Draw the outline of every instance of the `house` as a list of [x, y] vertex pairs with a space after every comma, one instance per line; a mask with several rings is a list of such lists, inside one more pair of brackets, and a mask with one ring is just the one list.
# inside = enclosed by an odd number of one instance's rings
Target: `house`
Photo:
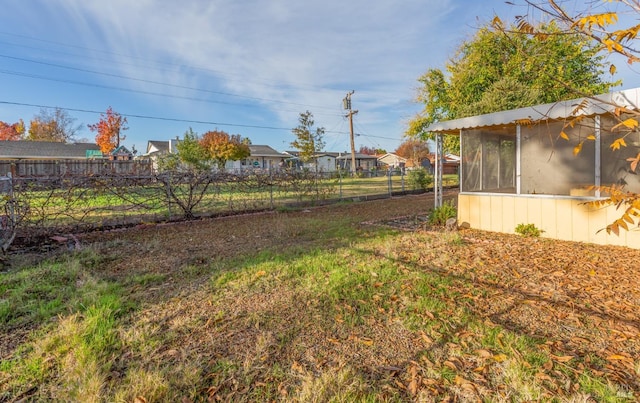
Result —
[[267, 145], [257, 145], [249, 144], [250, 156], [241, 161], [229, 161], [226, 166], [227, 170], [233, 170], [240, 171], [249, 169], [274, 170], [278, 170], [284, 166], [284, 162], [289, 156], [289, 155], [279, 152]]
[[378, 157], [377, 158], [380, 166], [385, 166], [391, 169], [396, 169], [405, 167], [407, 163], [407, 159], [396, 154], [392, 153], [388, 153]]
[[90, 157], [95, 157], [98, 152], [101, 157], [100, 147], [96, 144], [90, 143], [68, 143], [56, 142], [34, 141], [0, 141], [0, 160], [59, 160], [63, 159], [70, 160], [84, 160]]
[[147, 143], [146, 153], [138, 158], [147, 159], [152, 161], [153, 170], [157, 170], [158, 160], [161, 156], [177, 152], [176, 146], [180, 140], [176, 137], [175, 139], [171, 139], [167, 141], [155, 140], [149, 140]]
[[589, 98], [578, 99], [434, 123], [426, 129], [435, 134], [461, 136], [460, 192], [458, 198], [458, 220], [478, 229], [501, 232], [514, 233], [517, 224], [532, 224], [544, 231], [543, 236], [557, 239], [629, 246], [640, 248], [640, 230], [621, 231], [619, 236], [600, 231], [621, 216], [624, 210], [613, 207], [594, 208], [584, 203], [601, 199], [599, 190], [590, 190], [589, 185], [603, 186], [623, 183], [630, 192], [640, 192], [640, 179], [636, 172], [630, 172], [628, 158], [635, 158], [640, 148], [640, 132], [634, 130], [625, 137], [627, 146], [614, 150], [611, 146], [621, 135], [615, 114], [619, 105], [637, 111], [640, 105], [640, 89], [632, 89]]
[[[442, 159], [443, 174], [458, 174], [460, 162], [460, 157], [452, 154], [445, 154]], [[422, 166], [426, 168], [429, 173], [434, 174], [434, 169], [436, 162], [436, 153], [430, 153], [427, 157], [422, 163]]]
[[321, 152], [316, 154], [311, 161], [303, 162], [300, 158], [300, 151], [286, 151], [282, 154], [286, 155], [285, 161], [285, 165], [290, 168], [301, 169], [307, 169], [311, 171], [315, 171], [317, 167], [317, 172], [335, 172], [337, 169], [336, 157], [338, 153], [329, 153]]
[[100, 148], [97, 144], [89, 143], [71, 143], [36, 141], [0, 141], [0, 176], [5, 176], [10, 173], [15, 177], [24, 177], [45, 176], [81, 172], [85, 171], [87, 161], [103, 158]]
[[108, 158], [111, 160], [116, 161], [128, 161], [133, 160], [134, 156], [132, 152], [127, 149], [124, 145], [121, 145], [108, 154]]
[[[357, 171], [372, 171], [378, 169], [379, 165], [377, 156], [359, 153], [355, 153], [355, 163]], [[352, 159], [351, 153], [344, 152], [346, 153], [338, 153], [336, 158], [338, 166], [342, 169], [347, 171], [351, 171]]]
[[72, 143], [33, 141], [0, 141], [0, 176], [4, 176], [10, 173], [15, 177], [53, 177], [69, 175], [122, 174], [140, 174], [149, 173], [148, 165], [141, 163], [133, 163], [130, 152], [124, 147], [115, 150], [113, 154], [104, 156], [97, 144], [89, 143]]

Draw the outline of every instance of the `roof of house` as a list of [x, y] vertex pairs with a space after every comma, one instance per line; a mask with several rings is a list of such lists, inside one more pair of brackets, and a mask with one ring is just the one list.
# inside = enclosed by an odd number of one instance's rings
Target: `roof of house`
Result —
[[381, 161], [384, 161], [390, 159], [390, 158], [393, 159], [397, 160], [401, 162], [405, 162], [408, 160], [407, 159], [398, 155], [394, 153], [386, 153], [386, 154], [379, 156], [377, 156], [377, 159]]
[[55, 142], [33, 141], [0, 141], [0, 158], [19, 159], [50, 159], [54, 158], [61, 159], [86, 159], [88, 154], [87, 151], [101, 150], [97, 144], [89, 143], [67, 143]]
[[149, 140], [147, 144], [147, 154], [152, 153], [151, 149], [154, 148], [157, 150], [152, 152], [168, 152], [169, 150], [169, 141], [168, 141]]
[[426, 128], [426, 132], [437, 132], [458, 134], [458, 130], [507, 125], [514, 125], [522, 121], [534, 122], [548, 120], [562, 119], [580, 115], [587, 116], [600, 115], [613, 112], [617, 108], [621, 106], [631, 109], [640, 109], [640, 88], [626, 90], [604, 94], [593, 97], [576, 99], [493, 113], [439, 122], [434, 123]]
[[271, 147], [267, 145], [255, 145], [251, 144], [249, 147], [250, 151], [250, 155], [254, 157], [274, 157], [283, 158], [288, 156], [283, 153], [277, 151]]

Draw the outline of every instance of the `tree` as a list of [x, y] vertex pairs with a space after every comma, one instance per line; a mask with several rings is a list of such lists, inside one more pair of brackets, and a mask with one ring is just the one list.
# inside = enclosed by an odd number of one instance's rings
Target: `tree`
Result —
[[299, 115], [299, 125], [291, 130], [296, 137], [294, 141], [290, 143], [291, 146], [299, 151], [299, 157], [304, 162], [308, 162], [314, 159], [315, 155], [323, 149], [325, 145], [323, 139], [325, 131], [324, 127], [319, 127], [314, 130], [313, 127], [315, 123], [313, 119], [313, 115], [309, 110]]
[[35, 141], [42, 141], [65, 142], [73, 141], [77, 132], [80, 130], [81, 125], [75, 126], [76, 119], [71, 117], [66, 110], [59, 108], [49, 109], [43, 108], [30, 122], [28, 133], [26, 140]]
[[372, 156], [385, 154], [388, 152], [387, 151], [381, 148], [374, 148], [365, 146], [361, 146], [358, 151], [358, 153], [368, 155], [372, 155]]
[[240, 160], [250, 156], [249, 139], [244, 139], [239, 135], [230, 135], [223, 131], [216, 130], [205, 133], [200, 140], [200, 145], [209, 153], [210, 157], [216, 164], [219, 169], [223, 170], [228, 160]]
[[88, 128], [92, 131], [97, 133], [95, 140], [103, 153], [109, 153], [120, 146], [120, 142], [126, 138], [121, 133], [129, 128], [126, 126], [127, 118], [114, 111], [110, 105], [105, 114], [101, 114], [99, 122], [95, 124], [89, 124]]
[[209, 152], [201, 145], [199, 136], [190, 128], [184, 134], [183, 139], [177, 142], [176, 147], [177, 152], [162, 156], [159, 161], [159, 170], [163, 172], [166, 171], [208, 171], [211, 164], [211, 157]]
[[[605, 93], [616, 83], [603, 81], [604, 63], [603, 56], [598, 54], [598, 47], [584, 37], [574, 34], [564, 36], [555, 23], [536, 26], [540, 32], [544, 32], [545, 36], [526, 36], [496, 27], [495, 23], [479, 29], [473, 39], [461, 45], [456, 56], [446, 64], [446, 74], [438, 69], [430, 69], [417, 80], [421, 83], [417, 96], [417, 101], [425, 104], [423, 111], [410, 121], [406, 132], [408, 136], [419, 138], [432, 138], [425, 130], [432, 122], [459, 118], [575, 98], [573, 88], [590, 95]], [[445, 151], [459, 153], [459, 143], [456, 137], [446, 136], [444, 144]]]
[[[578, 37], [585, 41], [590, 41], [590, 47], [606, 54], [621, 55], [630, 65], [640, 62], [640, 51], [637, 47], [638, 35], [640, 31], [640, 25], [636, 22], [640, 14], [640, 2], [633, 0], [619, 0], [599, 3], [597, 9], [592, 9], [589, 1], [584, 4], [585, 9], [568, 10], [553, 0], [545, 2], [525, 0], [521, 2], [528, 6], [529, 10], [550, 19], [559, 27], [559, 31], [565, 36]], [[589, 203], [596, 207], [614, 205], [618, 208], [622, 206], [626, 207], [622, 215], [604, 229], [608, 232], [618, 234], [621, 228], [627, 230], [640, 216], [640, 193], [626, 191], [622, 186], [613, 185], [599, 188], [603, 193], [610, 195], [607, 198]], [[614, 136], [609, 147], [614, 151], [627, 146], [625, 139], [633, 134], [638, 135], [640, 126], [640, 112], [615, 104], [616, 108], [614, 113], [619, 123], [612, 128]], [[499, 17], [494, 18], [493, 26], [502, 32], [543, 40], [548, 36], [536, 23], [531, 15], [516, 16], [516, 28], [506, 29]], [[572, 82], [568, 82], [565, 86], [574, 96], [589, 97], [594, 94], [587, 92]], [[627, 159], [631, 173], [637, 173], [640, 160], [640, 148], [632, 151], [636, 156]], [[619, 15], [634, 16], [629, 26], [618, 26]], [[608, 70], [613, 75], [616, 71], [616, 65], [609, 61]], [[580, 140], [573, 151], [579, 153], [583, 145]], [[568, 121], [567, 125], [577, 125], [579, 117]], [[569, 139], [561, 133], [561, 138]], [[587, 137], [587, 142], [595, 139]], [[589, 105], [579, 105], [584, 108]]]
[[21, 139], [25, 132], [25, 128], [24, 123], [21, 118], [17, 123], [9, 124], [3, 121], [0, 121], [0, 141], [5, 140], [16, 141]]
[[394, 153], [406, 159], [412, 163], [415, 168], [421, 166], [421, 162], [429, 156], [429, 150], [426, 142], [421, 140], [415, 139], [406, 139], [394, 152]]

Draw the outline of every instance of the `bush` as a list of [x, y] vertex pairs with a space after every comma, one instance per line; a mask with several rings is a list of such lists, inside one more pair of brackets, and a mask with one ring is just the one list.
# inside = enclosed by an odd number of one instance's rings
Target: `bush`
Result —
[[528, 237], [539, 237], [544, 231], [539, 229], [533, 224], [521, 224], [523, 223], [516, 225], [515, 232], [518, 234]]
[[446, 221], [450, 218], [457, 218], [457, 209], [451, 201], [445, 201], [442, 206], [435, 208], [430, 212], [429, 219], [429, 223], [432, 225], [445, 225]]
[[407, 177], [407, 183], [410, 189], [415, 190], [426, 190], [432, 185], [433, 179], [431, 175], [429, 175], [426, 169], [421, 167], [421, 168], [414, 169], [409, 171]]

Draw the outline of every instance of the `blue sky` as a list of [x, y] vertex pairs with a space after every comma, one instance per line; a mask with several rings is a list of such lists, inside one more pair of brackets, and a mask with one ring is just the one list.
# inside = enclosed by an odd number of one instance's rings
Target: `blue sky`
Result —
[[[314, 114], [316, 125], [326, 128], [326, 151], [349, 151], [349, 124], [341, 100], [353, 89], [352, 106], [360, 112], [354, 117], [357, 146], [380, 147], [391, 151], [399, 145], [408, 120], [421, 108], [414, 100], [418, 77], [429, 68], [441, 68], [461, 42], [472, 37], [476, 29], [498, 15], [508, 22], [512, 16], [527, 12], [522, 7], [508, 5], [502, 0], [403, 0], [398, 2], [362, 0], [309, 0], [298, 2], [279, 0], [187, 0], [179, 2], [168, 0], [3, 0], [0, 22], [0, 120], [12, 123], [21, 118], [27, 123], [40, 111], [40, 106], [65, 108], [82, 128], [77, 137], [94, 141], [95, 134], [87, 129], [109, 106], [129, 119], [124, 144], [145, 152], [148, 140], [166, 140], [180, 136], [190, 127], [201, 134], [213, 128], [250, 138], [254, 144], [267, 144], [280, 151], [291, 149], [291, 129], [297, 125], [299, 113], [309, 110]], [[618, 67], [626, 89], [640, 85], [637, 73]]]

